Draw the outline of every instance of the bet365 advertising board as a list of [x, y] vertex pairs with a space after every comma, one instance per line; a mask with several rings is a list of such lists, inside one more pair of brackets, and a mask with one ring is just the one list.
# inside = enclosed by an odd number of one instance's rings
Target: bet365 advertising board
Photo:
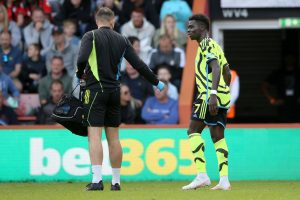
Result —
[[[87, 138], [76, 136], [63, 129], [15, 130], [1, 129], [0, 134], [0, 181], [91, 181], [91, 171]], [[261, 128], [249, 129], [226, 129], [226, 135], [229, 151], [229, 175], [232, 180], [300, 180], [300, 128], [265, 129]], [[120, 129], [120, 135], [121, 143], [123, 147], [122, 180], [126, 181], [173, 180], [191, 180], [196, 172], [185, 129], [181, 128], [153, 128], [149, 129]], [[212, 180], [218, 180], [218, 172], [217, 161], [214, 148], [207, 129], [202, 133], [205, 140], [205, 151], [208, 173]], [[108, 144], [103, 133], [103, 147], [104, 151], [103, 172], [104, 181], [111, 178], [111, 168], [109, 163]]]

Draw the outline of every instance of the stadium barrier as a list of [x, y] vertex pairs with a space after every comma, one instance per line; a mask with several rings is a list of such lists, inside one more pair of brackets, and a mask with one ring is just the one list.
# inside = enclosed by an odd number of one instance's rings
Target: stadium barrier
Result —
[[[1, 153], [0, 160], [0, 182], [15, 181], [91, 181], [90, 161], [89, 160], [87, 138], [72, 135], [66, 130], [60, 127], [50, 126], [46, 128], [42, 126], [32, 126], [28, 129], [26, 126], [0, 128], [0, 149]], [[226, 130], [226, 136], [229, 149], [229, 172], [231, 180], [300, 180], [300, 124], [294, 125], [279, 125], [275, 126], [269, 125], [253, 126], [245, 125], [231, 127]], [[120, 137], [123, 147], [122, 180], [126, 181], [191, 180], [196, 173], [186, 134], [186, 128], [181, 126], [163, 126], [159, 127], [141, 126], [130, 126], [120, 129]], [[217, 161], [212, 142], [209, 135], [208, 128], [202, 133], [206, 143], [206, 153], [208, 175], [214, 180], [218, 179]], [[108, 155], [107, 142], [104, 138], [103, 142], [104, 150], [104, 161], [103, 168], [104, 180], [111, 179], [111, 170]]]

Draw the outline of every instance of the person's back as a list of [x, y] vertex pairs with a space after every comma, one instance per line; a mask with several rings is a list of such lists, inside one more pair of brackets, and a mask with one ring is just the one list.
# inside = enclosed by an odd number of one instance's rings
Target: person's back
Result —
[[[94, 31], [96, 50], [96, 54], [99, 59], [97, 60], [99, 76], [103, 89], [111, 89], [119, 87], [120, 69], [121, 60], [123, 57], [126, 49], [126, 45], [125, 38], [118, 33], [106, 27], [104, 27], [88, 33], [90, 39], [92, 39]], [[91, 80], [93, 81], [86, 83], [89, 84], [93, 84], [95, 80]], [[100, 59], [102, 58], [107, 58], [105, 59]]]
[[[141, 65], [141, 60], [137, 58], [138, 62], [137, 64], [136, 59], [137, 57], [131, 45], [128, 40], [120, 34], [112, 30], [108, 27], [103, 27], [86, 33], [82, 40], [82, 44], [81, 49], [85, 49], [87, 45], [93, 44], [93, 37], [95, 40], [95, 49], [92, 50], [92, 52], [80, 51], [78, 63], [78, 66], [82, 66], [81, 70], [85, 68], [82, 64], [81, 58], [85, 57], [89, 57], [89, 69], [86, 70], [87, 80], [86, 85], [92, 89], [100, 89], [101, 91], [110, 90], [114, 89], [119, 88], [120, 82], [120, 69], [122, 58], [128, 56], [127, 60], [139, 68], [143, 68], [145, 65], [143, 62]], [[95, 54], [93, 54], [93, 50], [95, 50]], [[95, 55], [97, 59], [93, 58]]]
[[86, 191], [103, 190], [102, 171], [103, 153], [101, 140], [102, 136], [102, 128], [104, 127], [109, 149], [112, 169], [112, 174], [111, 191], [121, 190], [120, 183], [120, 171], [122, 160], [122, 150], [119, 138], [119, 128], [121, 116], [120, 95], [120, 66], [123, 55], [128, 62], [144, 76], [150, 83], [154, 85], [161, 91], [165, 84], [158, 80], [145, 63], [140, 60], [130, 43], [126, 38], [113, 31], [115, 20], [114, 14], [109, 8], [101, 7], [97, 12], [95, 16], [98, 29], [87, 33], [83, 37], [80, 48], [77, 64], [78, 68], [76, 74], [77, 78], [86, 80], [83, 104], [83, 124], [88, 127], [88, 132], [89, 150], [91, 160], [93, 177], [91, 183], [86, 186]]

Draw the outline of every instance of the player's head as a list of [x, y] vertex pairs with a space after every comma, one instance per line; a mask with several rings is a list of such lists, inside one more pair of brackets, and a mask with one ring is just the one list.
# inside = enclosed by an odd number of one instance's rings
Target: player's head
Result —
[[202, 35], [205, 33], [209, 32], [210, 28], [210, 23], [209, 19], [206, 15], [202, 14], [195, 14], [189, 18], [188, 25], [188, 30], [187, 30], [189, 37], [193, 40], [200, 40], [201, 35]]
[[109, 25], [112, 29], [114, 28], [115, 18], [114, 12], [109, 8], [105, 7], [100, 7], [95, 16], [97, 26], [99, 27], [104, 25], [105, 26]]

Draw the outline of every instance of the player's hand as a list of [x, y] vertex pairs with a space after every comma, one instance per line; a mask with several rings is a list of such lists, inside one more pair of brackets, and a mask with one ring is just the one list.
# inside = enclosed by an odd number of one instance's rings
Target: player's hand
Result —
[[159, 81], [158, 85], [156, 87], [160, 92], [165, 88], [165, 84], [161, 81]]
[[217, 95], [213, 94], [211, 94], [210, 97], [208, 105], [209, 105], [209, 111], [211, 115], [217, 115], [218, 111], [217, 100]]

